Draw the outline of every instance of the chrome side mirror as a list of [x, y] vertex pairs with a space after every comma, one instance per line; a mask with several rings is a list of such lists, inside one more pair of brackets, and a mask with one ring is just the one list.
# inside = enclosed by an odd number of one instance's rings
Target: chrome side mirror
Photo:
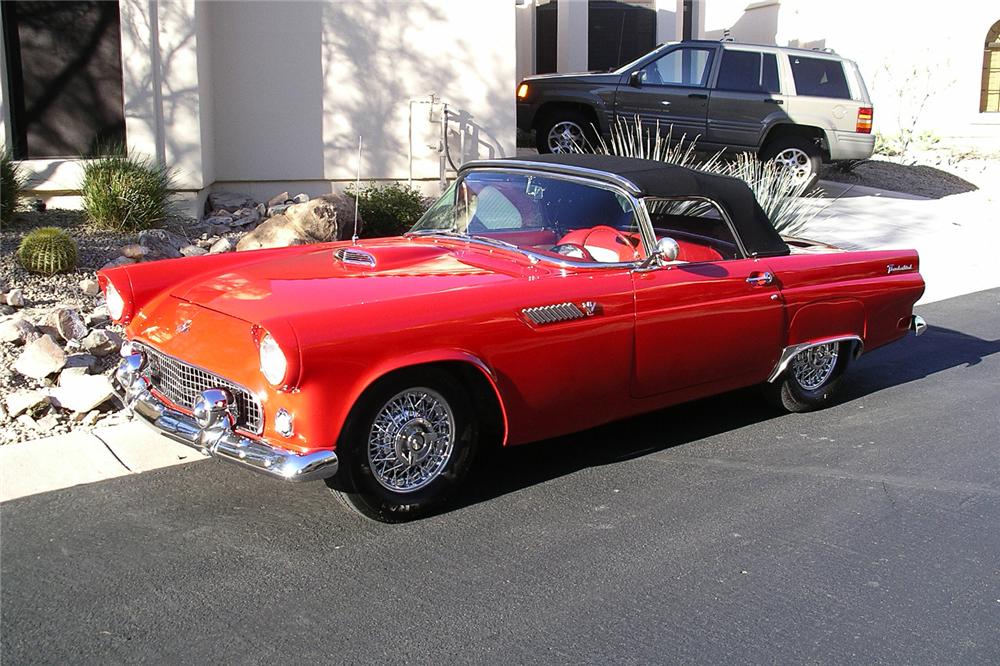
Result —
[[660, 263], [672, 262], [676, 260], [680, 250], [679, 244], [673, 239], [669, 237], [663, 237], [657, 241], [654, 251], [654, 255]]

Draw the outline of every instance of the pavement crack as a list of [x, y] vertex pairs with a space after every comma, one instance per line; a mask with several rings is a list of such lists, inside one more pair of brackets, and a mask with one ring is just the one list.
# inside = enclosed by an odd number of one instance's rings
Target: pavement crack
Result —
[[135, 473], [122, 459], [106, 441], [94, 432], [91, 432], [90, 435], [97, 439], [119, 463], [130, 473]]

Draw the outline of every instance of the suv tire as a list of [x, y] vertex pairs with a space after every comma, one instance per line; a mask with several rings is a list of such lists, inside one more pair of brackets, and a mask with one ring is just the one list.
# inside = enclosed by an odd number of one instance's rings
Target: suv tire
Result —
[[575, 109], [567, 108], [557, 108], [547, 113], [536, 127], [536, 148], [540, 154], [575, 152], [572, 148], [574, 144], [584, 150], [592, 149], [596, 137], [591, 120], [583, 113]]
[[772, 160], [784, 167], [792, 169], [796, 172], [797, 176], [806, 183], [806, 189], [812, 188], [818, 179], [820, 167], [822, 160], [822, 152], [813, 140], [803, 137], [790, 135], [778, 137], [769, 141], [759, 152], [759, 156], [762, 161]]

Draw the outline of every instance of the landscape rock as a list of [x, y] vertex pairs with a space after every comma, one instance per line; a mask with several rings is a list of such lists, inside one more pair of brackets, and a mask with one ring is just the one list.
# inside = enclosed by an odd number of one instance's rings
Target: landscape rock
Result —
[[[23, 351], [14, 363], [14, 370], [27, 377], [40, 380], [62, 369], [66, 361], [66, 354], [50, 335], [45, 335], [26, 345]], [[94, 331], [98, 333], [104, 331]]]
[[211, 236], [213, 237], [204, 238], [197, 240], [195, 244], [196, 245], [207, 250], [210, 249], [213, 244], [219, 240], [219, 236]]
[[281, 193], [270, 198], [266, 203], [267, 207], [278, 206], [287, 203], [290, 199], [290, 194], [286, 191]]
[[217, 254], [231, 251], [233, 248], [231, 241], [226, 238], [220, 238], [213, 243], [209, 250], [210, 254]]
[[98, 360], [96, 356], [86, 353], [76, 353], [67, 356], [65, 364], [62, 373], [63, 374], [71, 370], [82, 370], [88, 374], [92, 373], [98, 368]]
[[63, 340], [78, 340], [83, 338], [88, 334], [88, 329], [79, 313], [75, 309], [62, 307], [50, 312], [45, 323], [55, 329]]
[[196, 244], [188, 245], [181, 248], [180, 253], [184, 256], [188, 257], [197, 256], [203, 255], [208, 253], [208, 250]]
[[151, 250], [143, 245], [139, 244], [132, 244], [122, 247], [120, 251], [123, 257], [135, 260], [139, 260], [144, 258], [151, 253]]
[[332, 241], [349, 237], [353, 230], [354, 201], [344, 195], [332, 194], [290, 206], [284, 213], [270, 218], [242, 238], [237, 245], [237, 251]]
[[5, 304], [0, 304], [0, 314], [5, 315], [9, 315], [15, 312], [14, 308], [4, 303]]
[[35, 326], [29, 321], [19, 316], [0, 322], [0, 342], [6, 342], [18, 344], [22, 344], [30, 341], [40, 336]]
[[244, 193], [230, 192], [215, 192], [208, 195], [208, 204], [209, 210], [225, 209], [230, 210], [236, 210], [243, 207], [249, 206], [253, 207], [256, 203], [250, 195]]
[[37, 421], [36, 425], [36, 429], [44, 433], [51, 433], [58, 425], [58, 419], [57, 415], [53, 413], [49, 413]]
[[91, 297], [99, 295], [101, 292], [98, 281], [93, 279], [85, 279], [79, 282], [79, 286], [84, 295]]
[[85, 319], [85, 322], [89, 328], [92, 328], [102, 326], [110, 322], [110, 316], [105, 306], [101, 305], [88, 314]]
[[111, 354], [117, 353], [121, 346], [122, 340], [120, 336], [115, 332], [103, 329], [97, 329], [90, 332], [82, 341], [82, 348], [95, 356], [102, 357]]
[[8, 395], [5, 400], [7, 414], [9, 418], [16, 418], [22, 414], [29, 412], [33, 413], [45, 405], [49, 404], [49, 397], [43, 390], [23, 390]]
[[26, 429], [35, 431], [39, 430], [39, 425], [32, 417], [27, 414], [23, 414], [15, 419], [22, 429]]
[[212, 227], [224, 225], [226, 228], [233, 223], [233, 217], [229, 215], [216, 215], [218, 216], [205, 217], [204, 224]]
[[269, 218], [277, 215], [284, 214], [293, 204], [289, 203], [285, 203], [269, 207], [267, 210], [267, 215]]
[[60, 377], [59, 386], [51, 390], [50, 395], [51, 402], [57, 407], [76, 412], [88, 412], [102, 405], [114, 396], [113, 386], [107, 376], [101, 375], [92, 375], [69, 373], [64, 372]]
[[136, 259], [133, 259], [125, 256], [121, 256], [106, 263], [102, 266], [100, 270], [104, 270], [126, 265], [130, 265], [136, 263]]
[[294, 203], [307, 203], [310, 199], [308, 195], [304, 193], [299, 193], [294, 197], [290, 200]]
[[189, 244], [186, 239], [164, 229], [149, 229], [139, 232], [139, 244], [150, 249], [150, 255], [157, 258], [176, 258], [181, 257], [180, 248]]
[[13, 307], [23, 307], [25, 303], [23, 292], [20, 288], [16, 288], [9, 291], [6, 295], [6, 304]]
[[250, 224], [254, 224], [260, 221], [261, 217], [255, 208], [242, 208], [237, 210], [231, 224], [233, 226], [245, 226]]

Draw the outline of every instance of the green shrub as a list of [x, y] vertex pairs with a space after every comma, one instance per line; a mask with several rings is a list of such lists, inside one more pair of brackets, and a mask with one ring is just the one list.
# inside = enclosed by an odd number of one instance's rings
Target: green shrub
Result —
[[10, 221], [18, 203], [18, 199], [25, 184], [25, 179], [17, 162], [15, 162], [8, 151], [4, 150], [0, 156], [0, 221], [6, 223]]
[[17, 253], [18, 261], [27, 271], [49, 275], [61, 272], [67, 272], [76, 268], [77, 256], [77, 246], [75, 241], [64, 231], [56, 227], [42, 227], [29, 232], [20, 243]]
[[360, 216], [363, 221], [361, 235], [367, 238], [395, 236], [405, 233], [417, 221], [427, 208], [420, 192], [412, 187], [396, 182], [380, 185], [373, 182], [361, 188], [357, 195], [353, 186], [347, 186], [345, 193], [348, 197], [357, 198]]
[[160, 226], [167, 216], [174, 186], [172, 170], [147, 157], [130, 156], [120, 150], [84, 162], [81, 190], [84, 210], [89, 221], [99, 228], [132, 231]]

